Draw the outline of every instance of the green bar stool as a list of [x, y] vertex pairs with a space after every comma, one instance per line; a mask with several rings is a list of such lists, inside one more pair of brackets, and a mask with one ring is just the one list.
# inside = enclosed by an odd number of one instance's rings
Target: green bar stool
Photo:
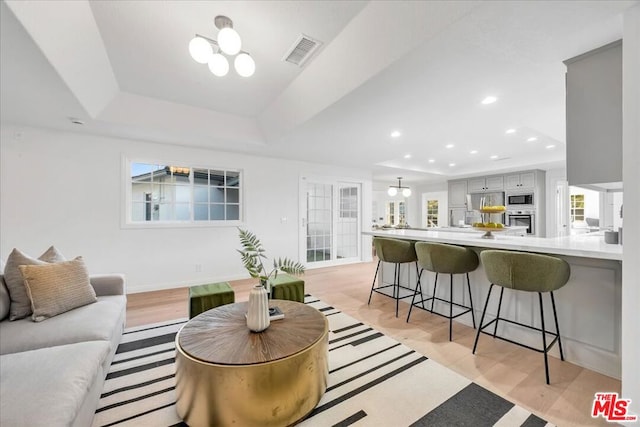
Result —
[[[374, 292], [390, 297], [396, 300], [396, 317], [398, 317], [399, 300], [406, 298], [412, 297], [414, 289], [400, 284], [400, 264], [416, 262], [416, 274], [417, 272], [417, 258], [414, 246], [414, 242], [406, 240], [394, 239], [388, 238], [374, 237], [373, 242], [379, 259], [374, 277], [368, 302], [369, 305]], [[381, 262], [394, 263], [394, 280], [392, 284], [375, 286], [377, 276]], [[412, 291], [412, 293], [404, 296], [400, 296], [400, 289]], [[381, 291], [381, 290], [390, 287], [394, 288], [391, 295]]]
[[[553, 292], [566, 284], [570, 277], [570, 267], [567, 262], [556, 257], [538, 254], [496, 250], [484, 250], [480, 255], [488, 279], [491, 283], [474, 343], [473, 354], [475, 354], [479, 338], [481, 332], [492, 336], [544, 354], [546, 383], [549, 384], [548, 352], [557, 340], [561, 359], [564, 359], [555, 301]], [[503, 293], [505, 288], [517, 291], [536, 292], [538, 296], [542, 329], [500, 317], [500, 313]], [[542, 349], [533, 347], [496, 335], [499, 320], [542, 332]], [[494, 284], [501, 287], [500, 296], [496, 318], [483, 325], [484, 319], [491, 294]], [[545, 329], [544, 313], [542, 293], [549, 293], [552, 304], [556, 333], [550, 332]], [[495, 322], [493, 333], [483, 331], [489, 326]], [[554, 337], [547, 346], [547, 334]]]
[[305, 293], [304, 286], [304, 280], [294, 276], [284, 273], [278, 273], [276, 277], [270, 280], [271, 288], [271, 298], [276, 299], [289, 300], [304, 303], [304, 297]]
[[189, 317], [190, 319], [203, 312], [222, 305], [233, 303], [235, 302], [235, 294], [228, 282], [220, 282], [189, 287]]
[[[414, 306], [449, 319], [449, 340], [452, 341], [452, 323], [453, 319], [470, 312], [474, 329], [476, 326], [469, 277], [468, 273], [478, 268], [479, 262], [477, 254], [470, 248], [446, 244], [423, 242], [416, 242], [415, 248], [420, 268], [417, 284], [407, 318], [408, 323]], [[453, 274], [466, 274], [469, 297], [469, 307], [461, 303], [453, 302]], [[432, 297], [423, 298], [420, 279], [424, 269], [436, 273]], [[449, 299], [443, 299], [436, 296], [438, 277], [439, 273], [450, 274]], [[447, 303], [449, 307], [448, 315], [434, 311], [434, 304], [436, 300]], [[465, 309], [454, 315], [453, 311], [454, 306]], [[424, 302], [432, 301], [430, 309], [426, 308]], [[416, 296], [420, 294], [420, 301], [416, 301]]]

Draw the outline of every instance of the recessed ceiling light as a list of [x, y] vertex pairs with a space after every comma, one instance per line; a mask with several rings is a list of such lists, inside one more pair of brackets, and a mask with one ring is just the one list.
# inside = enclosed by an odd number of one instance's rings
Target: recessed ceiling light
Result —
[[404, 157], [405, 159], [409, 159], [413, 156], [410, 154], [405, 154]]
[[547, 145], [546, 147], [547, 149], [551, 149], [555, 148], [555, 145], [551, 144], [552, 145]]
[[497, 97], [493, 96], [487, 96], [480, 102], [484, 105], [486, 105], [494, 103], [497, 101]]
[[453, 167], [457, 164], [454, 163], [449, 163], [449, 167]]
[[471, 149], [470, 154], [477, 154], [478, 152], [478, 150], [472, 150]]
[[514, 134], [516, 131], [516, 129], [511, 128], [509, 129], [508, 129], [504, 132], [507, 134]]
[[527, 142], [532, 142], [537, 140], [537, 137], [531, 137], [527, 139]]
[[396, 130], [394, 131], [392, 131], [390, 135], [393, 138], [397, 138], [401, 136], [403, 134], [400, 131]]
[[492, 155], [491, 154], [490, 159], [494, 159], [494, 160], [498, 158], [498, 155]]
[[435, 159], [428, 159], [428, 163], [434, 163], [435, 161]]
[[454, 144], [447, 144], [445, 147], [448, 149], [450, 149], [454, 147]]

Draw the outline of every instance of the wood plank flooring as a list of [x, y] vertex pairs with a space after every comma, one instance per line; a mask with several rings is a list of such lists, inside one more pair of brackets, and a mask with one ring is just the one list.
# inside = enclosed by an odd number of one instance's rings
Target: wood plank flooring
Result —
[[[368, 324], [441, 364], [448, 367], [484, 387], [516, 403], [558, 426], [585, 426], [610, 425], [601, 418], [593, 419], [590, 415], [595, 392], [621, 392], [620, 381], [550, 356], [551, 385], [545, 384], [543, 359], [541, 354], [503, 341], [487, 339], [481, 341], [476, 356], [471, 353], [476, 330], [454, 322], [453, 341], [448, 341], [448, 319], [418, 310], [413, 311], [410, 322], [405, 322], [408, 304], [401, 304], [399, 317], [395, 318], [395, 301], [375, 293], [369, 307], [367, 301], [376, 266], [376, 262], [308, 270], [305, 275], [305, 291], [336, 307], [353, 317]], [[134, 326], [188, 316], [188, 288], [133, 294], [128, 295], [127, 316], [127, 326]], [[246, 301], [255, 279], [230, 282], [236, 293], [236, 301]]]

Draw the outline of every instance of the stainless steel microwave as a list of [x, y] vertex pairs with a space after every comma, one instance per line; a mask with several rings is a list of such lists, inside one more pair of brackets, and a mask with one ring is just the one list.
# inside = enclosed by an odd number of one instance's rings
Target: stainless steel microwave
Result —
[[521, 193], [519, 194], [507, 194], [506, 199], [506, 204], [510, 206], [519, 205], [527, 205], [534, 206], [534, 197], [533, 193]]

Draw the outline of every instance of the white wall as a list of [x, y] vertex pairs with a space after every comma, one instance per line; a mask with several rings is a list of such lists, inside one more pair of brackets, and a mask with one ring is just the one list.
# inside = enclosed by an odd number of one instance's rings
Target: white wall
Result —
[[[248, 277], [235, 250], [239, 247], [236, 227], [122, 228], [123, 184], [122, 157], [244, 169], [245, 227], [256, 233], [264, 243], [268, 255], [299, 259], [299, 183], [301, 174], [352, 178], [363, 182], [363, 216], [368, 230], [371, 213], [371, 173], [367, 171], [185, 147], [3, 125], [0, 136], [1, 159], [0, 258], [5, 260], [12, 248], [17, 247], [31, 255], [38, 256], [53, 243], [68, 257], [83, 255], [91, 273], [117, 272], [126, 274], [129, 292], [184, 286], [191, 284]], [[370, 242], [364, 238], [362, 248], [370, 247]], [[201, 265], [201, 272], [196, 272], [196, 265]]]
[[[623, 245], [622, 298], [622, 397], [632, 400], [630, 411], [635, 414], [640, 414], [640, 371], [638, 364], [640, 357], [640, 312], [639, 308], [640, 300], [640, 222], [636, 220], [640, 207], [640, 193], [638, 184], [640, 180], [640, 15], [640, 5], [636, 5], [625, 13], [624, 19], [623, 52], [623, 171], [624, 205]], [[622, 423], [628, 425], [637, 425], [637, 422]]]

